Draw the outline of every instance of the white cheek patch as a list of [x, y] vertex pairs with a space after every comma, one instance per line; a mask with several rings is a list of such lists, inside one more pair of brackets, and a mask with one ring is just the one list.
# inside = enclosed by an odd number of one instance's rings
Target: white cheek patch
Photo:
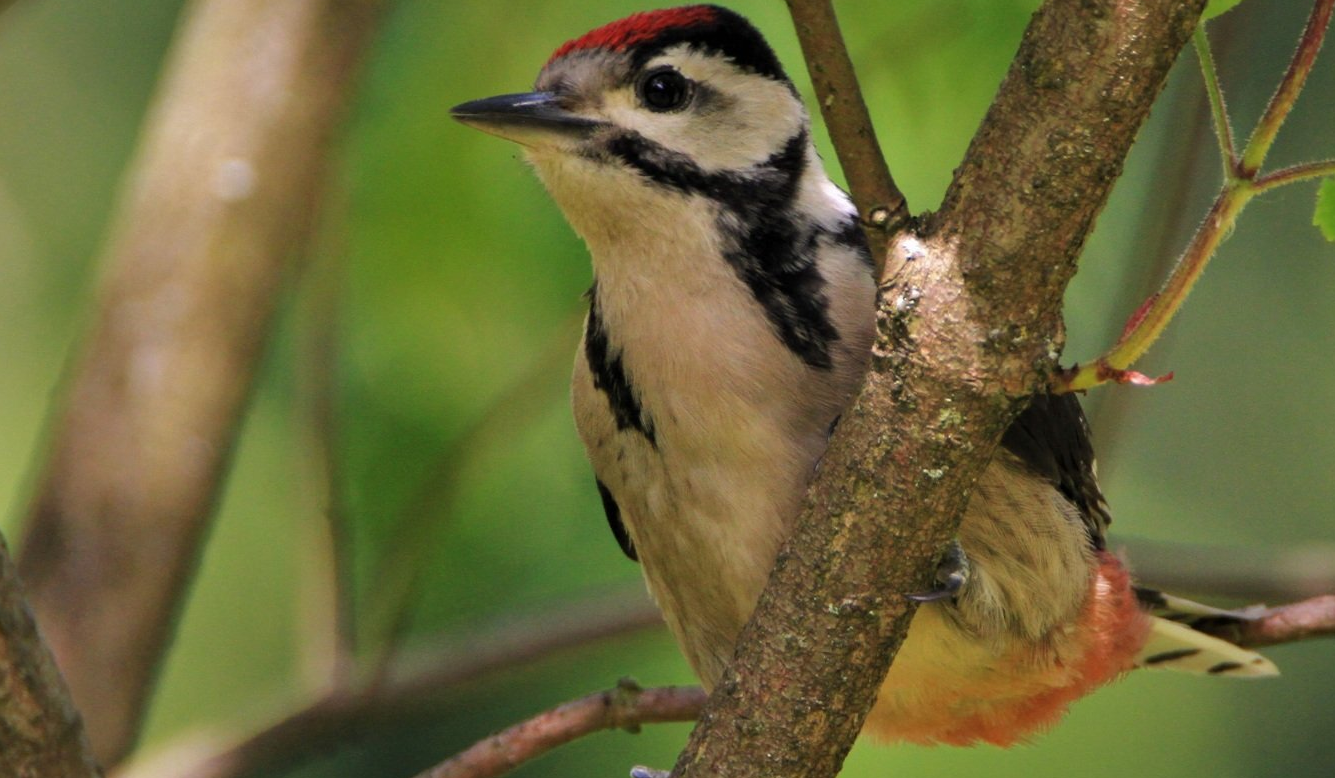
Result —
[[690, 79], [713, 93], [705, 98], [713, 103], [702, 109], [696, 101], [681, 111], [657, 113], [641, 105], [633, 84], [605, 94], [603, 108], [606, 119], [691, 159], [706, 172], [746, 168], [764, 161], [784, 145], [786, 141], [806, 126], [805, 110], [787, 85], [759, 75], [741, 70], [721, 57], [680, 46], [666, 52], [645, 65], [644, 72], [663, 66], [673, 67]]

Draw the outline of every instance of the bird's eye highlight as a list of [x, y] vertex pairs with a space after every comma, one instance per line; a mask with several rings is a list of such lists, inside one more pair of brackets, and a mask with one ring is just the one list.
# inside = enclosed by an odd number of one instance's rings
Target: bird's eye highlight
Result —
[[640, 99], [645, 106], [654, 112], [667, 112], [680, 109], [690, 100], [692, 89], [692, 82], [676, 70], [669, 68], [661, 68], [650, 72], [641, 80], [638, 89]]

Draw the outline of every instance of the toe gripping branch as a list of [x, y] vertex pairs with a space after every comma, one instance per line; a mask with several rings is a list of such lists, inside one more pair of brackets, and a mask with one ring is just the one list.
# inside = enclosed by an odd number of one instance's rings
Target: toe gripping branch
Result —
[[909, 599], [922, 603], [936, 602], [955, 598], [969, 580], [970, 566], [967, 556], [957, 540], [952, 540], [937, 568], [935, 578], [935, 584], [931, 590], [906, 595]]

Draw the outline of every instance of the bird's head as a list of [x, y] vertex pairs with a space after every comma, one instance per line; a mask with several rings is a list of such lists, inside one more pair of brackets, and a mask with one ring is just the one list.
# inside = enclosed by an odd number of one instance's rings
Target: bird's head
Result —
[[452, 109], [453, 117], [465, 124], [521, 144], [551, 192], [578, 227], [578, 211], [595, 200], [620, 201], [648, 192], [726, 196], [729, 185], [754, 184], [776, 165], [797, 173], [807, 162], [808, 118], [804, 107], [771, 48], [751, 24], [736, 13], [716, 6], [696, 5], [635, 14], [592, 31], [559, 47], [540, 72], [533, 92], [505, 95], [465, 103]]

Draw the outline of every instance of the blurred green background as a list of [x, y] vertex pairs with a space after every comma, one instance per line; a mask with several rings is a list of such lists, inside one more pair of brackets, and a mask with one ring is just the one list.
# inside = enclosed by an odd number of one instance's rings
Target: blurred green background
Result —
[[[340, 262], [338, 488], [352, 522], [359, 607], [368, 612], [405, 562], [392, 554], [404, 514], [425, 519], [407, 545], [426, 567], [408, 629], [410, 644], [444, 634], [462, 642], [498, 620], [557, 610], [570, 599], [635, 587], [639, 571], [620, 554], [608, 531], [566, 407], [565, 384], [588, 267], [583, 248], [510, 145], [450, 122], [448, 108], [467, 99], [525, 89], [556, 44], [646, 5], [625, 0], [444, 2], [405, 0], [396, 3], [372, 55], [347, 135], [342, 185], [317, 271]], [[1117, 534], [1179, 543], [1328, 552], [1335, 541], [1335, 252], [1310, 225], [1313, 184], [1288, 188], [1254, 202], [1173, 329], [1141, 368], [1178, 376], [1163, 388], [1102, 390], [1089, 400]], [[29, 0], [0, 16], [0, 498], [7, 510], [0, 527], [16, 541], [46, 417], [96, 284], [94, 261], [181, 5], [177, 0]], [[287, 708], [309, 688], [312, 554], [324, 499], [312, 470], [297, 298], [294, 293], [265, 364], [207, 552], [148, 720], [147, 750], [198, 730], [245, 731]], [[1329, 776], [1335, 759], [1335, 669], [1330, 642], [1273, 648], [1282, 679], [1248, 684], [1141, 672], [1079, 703], [1057, 729], [1021, 748], [952, 750], [858, 745], [845, 775]], [[892, 167], [914, 210], [934, 208], [1008, 64], [1033, 0], [844, 1], [839, 8]], [[1069, 359], [1091, 356], [1114, 335], [1165, 259], [1180, 250], [1220, 182], [1194, 58], [1187, 52], [1131, 159], [1068, 296]], [[558, 655], [463, 685], [429, 716], [366, 732], [275, 776], [409, 775], [510, 722], [631, 675], [648, 686], [692, 681], [665, 631], [654, 630]], [[1262, 109], [1304, 22], [1305, 2], [1249, 0], [1212, 27], [1236, 127], [1247, 128]], [[519, 770], [521, 776], [623, 775], [632, 763], [670, 767], [688, 727], [659, 724], [634, 737], [616, 731], [587, 738]], [[1272, 156], [1273, 165], [1335, 154], [1335, 52], [1327, 52]], [[732, 2], [766, 32], [806, 95], [810, 92], [784, 5], [775, 0]], [[439, 459], [520, 379], [528, 388], [497, 413], [516, 417], [471, 436], [452, 460], [452, 488], [440, 489]]]

